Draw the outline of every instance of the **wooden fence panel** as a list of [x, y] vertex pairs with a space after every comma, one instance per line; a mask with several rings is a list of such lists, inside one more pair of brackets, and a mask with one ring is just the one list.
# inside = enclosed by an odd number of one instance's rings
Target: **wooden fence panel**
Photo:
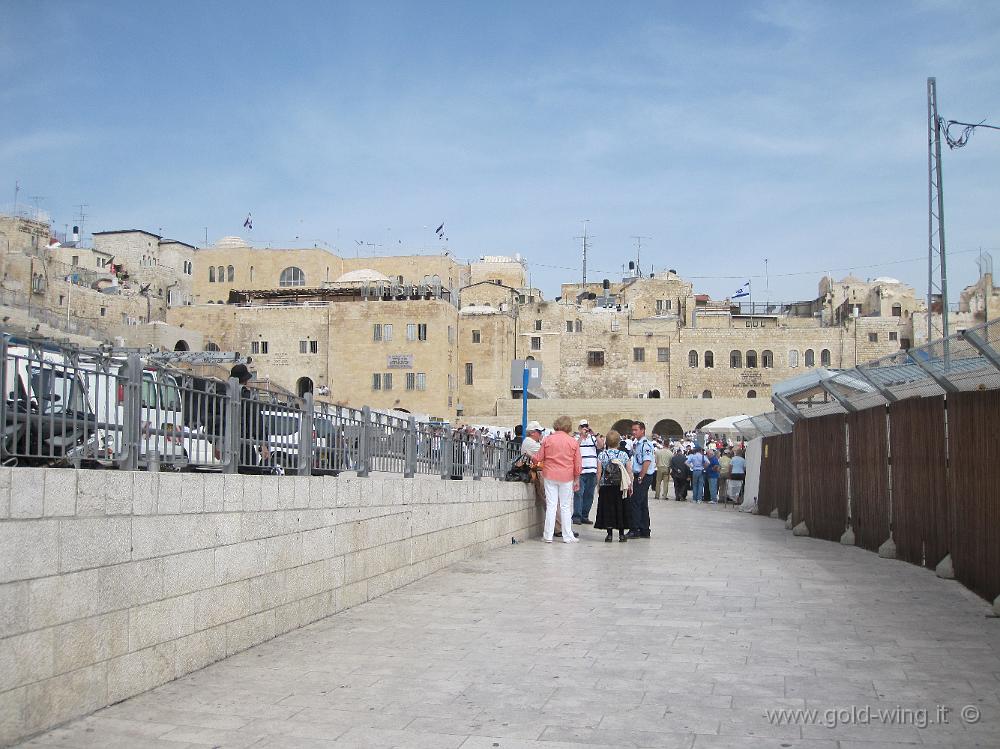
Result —
[[947, 412], [949, 465], [947, 475], [947, 494], [954, 525], [954, 543], [951, 552], [957, 579], [990, 602], [1000, 595], [1000, 442], [996, 438], [996, 426], [1000, 417], [1000, 390], [989, 391], [960, 393], [947, 396]]
[[832, 414], [826, 416], [803, 419], [795, 425], [793, 433], [794, 492], [793, 523], [806, 522], [810, 536], [838, 542], [847, 525], [845, 418], [843, 414]]
[[934, 568], [952, 548], [951, 519], [948, 504], [944, 396], [900, 400], [889, 406], [892, 474], [892, 526], [899, 559]]
[[851, 519], [856, 545], [871, 551], [877, 551], [880, 545], [889, 538], [890, 527], [889, 462], [888, 428], [885, 406], [878, 406], [847, 415], [849, 434], [849, 462]]
[[786, 518], [791, 506], [792, 490], [792, 457], [791, 453], [792, 437], [789, 433], [764, 438], [762, 442], [761, 457], [761, 472], [758, 496], [758, 514], [769, 515], [774, 508], [778, 508], [780, 517]]

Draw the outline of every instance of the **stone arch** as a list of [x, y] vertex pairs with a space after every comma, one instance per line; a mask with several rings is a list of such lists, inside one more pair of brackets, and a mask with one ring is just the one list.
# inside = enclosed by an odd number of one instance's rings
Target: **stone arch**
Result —
[[701, 428], [715, 420], [714, 418], [707, 418], [698, 422], [695, 428], [696, 431], [701, 429]]
[[657, 399], [661, 398], [661, 393], [659, 389], [651, 389], [648, 394], [647, 397], [651, 399]]
[[684, 430], [678, 422], [672, 419], [660, 419], [654, 426], [652, 430], [653, 433], [665, 438], [674, 437], [680, 437], [684, 435]]
[[181, 339], [175, 343], [173, 350], [175, 351], [184, 352], [191, 350], [189, 344], [185, 340]]
[[302, 397], [307, 393], [313, 392], [314, 385], [312, 379], [306, 376], [298, 378], [296, 385], [297, 396]]
[[613, 424], [611, 428], [624, 437], [630, 435], [632, 427], [635, 422], [631, 419], [620, 419]]
[[219, 345], [211, 341], [206, 341], [204, 347], [204, 351], [216, 352], [220, 351]]

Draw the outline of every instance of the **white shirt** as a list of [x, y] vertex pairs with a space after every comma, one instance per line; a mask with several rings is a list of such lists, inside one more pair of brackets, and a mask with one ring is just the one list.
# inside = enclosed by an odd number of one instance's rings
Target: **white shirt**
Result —
[[524, 437], [521, 446], [521, 453], [529, 456], [533, 456], [540, 450], [541, 446], [540, 442], [537, 441], [530, 437]]
[[579, 441], [581, 453], [582, 466], [581, 473], [596, 473], [597, 469], [598, 455], [595, 438], [591, 435]]

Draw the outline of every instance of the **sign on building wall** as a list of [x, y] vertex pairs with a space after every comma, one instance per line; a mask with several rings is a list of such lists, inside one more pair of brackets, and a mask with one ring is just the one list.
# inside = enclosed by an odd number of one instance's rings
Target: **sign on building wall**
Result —
[[392, 369], [413, 369], [414, 356], [411, 354], [389, 354], [387, 357], [387, 368]]

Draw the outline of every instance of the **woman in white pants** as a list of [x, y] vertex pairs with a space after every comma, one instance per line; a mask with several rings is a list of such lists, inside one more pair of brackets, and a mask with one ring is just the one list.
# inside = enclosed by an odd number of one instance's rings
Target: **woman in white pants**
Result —
[[562, 538], [565, 543], [575, 543], [579, 540], [574, 536], [572, 528], [573, 497], [575, 492], [579, 487], [579, 479], [582, 469], [582, 459], [579, 444], [570, 434], [573, 421], [567, 416], [562, 416], [555, 420], [553, 427], [554, 432], [544, 439], [540, 449], [534, 456], [535, 463], [542, 469], [546, 502], [546, 513], [543, 534], [543, 541], [551, 543], [553, 538], [557, 508], [559, 513], [562, 530]]

